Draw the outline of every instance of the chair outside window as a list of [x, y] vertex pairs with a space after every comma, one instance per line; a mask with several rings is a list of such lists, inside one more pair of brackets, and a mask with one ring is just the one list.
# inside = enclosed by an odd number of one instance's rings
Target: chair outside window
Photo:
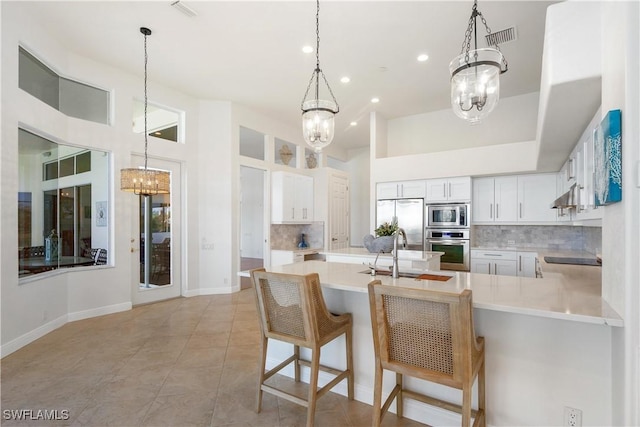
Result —
[[[257, 401], [257, 412], [261, 411], [263, 391], [303, 406], [307, 408], [307, 426], [313, 426], [317, 399], [343, 380], [347, 378], [348, 394], [349, 400], [353, 400], [354, 392], [352, 352], [352, 314], [335, 315], [328, 312], [322, 295], [318, 274], [296, 275], [267, 272], [263, 269], [255, 269], [251, 273], [257, 297], [257, 305], [262, 331], [260, 368]], [[307, 398], [305, 399], [265, 383], [268, 379], [293, 362], [295, 382], [300, 382], [300, 365], [310, 367], [310, 378]], [[320, 366], [320, 352], [322, 346], [345, 333], [346, 351], [346, 370], [338, 370]], [[272, 369], [266, 372], [266, 363], [268, 339], [273, 339], [293, 344], [293, 355]], [[335, 375], [334, 379], [318, 390], [318, 377], [321, 370]], [[311, 361], [300, 359], [300, 347], [311, 348]]]
[[[373, 426], [378, 426], [395, 397], [398, 417], [403, 417], [403, 397], [411, 398], [427, 404], [462, 414], [462, 426], [469, 426], [473, 416], [475, 426], [485, 426], [485, 391], [484, 338], [475, 336], [472, 313], [472, 292], [468, 290], [457, 293], [386, 286], [381, 285], [379, 279], [368, 284], [375, 353], [375, 377]], [[462, 390], [462, 406], [403, 388], [403, 374]], [[383, 369], [396, 372], [396, 385], [382, 405]], [[478, 380], [478, 410], [471, 410], [472, 388], [476, 376]]]

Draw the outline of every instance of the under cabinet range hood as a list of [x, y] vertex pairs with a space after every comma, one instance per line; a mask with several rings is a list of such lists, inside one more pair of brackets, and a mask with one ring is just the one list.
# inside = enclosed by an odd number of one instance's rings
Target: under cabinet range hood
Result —
[[560, 209], [567, 209], [576, 207], [576, 199], [575, 194], [576, 188], [576, 184], [573, 184], [569, 189], [569, 190], [556, 199], [551, 205], [551, 208]]

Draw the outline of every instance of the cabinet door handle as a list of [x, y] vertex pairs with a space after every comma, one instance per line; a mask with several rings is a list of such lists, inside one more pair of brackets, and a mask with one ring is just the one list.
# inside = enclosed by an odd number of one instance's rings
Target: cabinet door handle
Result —
[[522, 272], [522, 257], [523, 256], [519, 255], [519, 271]]
[[447, 196], [447, 192], [446, 183], [447, 182], [443, 183], [443, 193], [446, 199]]
[[520, 202], [519, 205], [519, 217], [521, 220], [522, 216], [522, 202]]
[[292, 212], [291, 219], [294, 219], [295, 217], [295, 208], [292, 208]]
[[492, 264], [488, 263], [488, 273], [490, 276], [491, 272], [491, 265]]
[[490, 204], [490, 219], [493, 219], [493, 204]]
[[499, 217], [499, 204], [496, 203], [496, 219], [500, 218]]
[[452, 195], [451, 190], [451, 183], [449, 183], [449, 186], [448, 197], [451, 198], [451, 193]]

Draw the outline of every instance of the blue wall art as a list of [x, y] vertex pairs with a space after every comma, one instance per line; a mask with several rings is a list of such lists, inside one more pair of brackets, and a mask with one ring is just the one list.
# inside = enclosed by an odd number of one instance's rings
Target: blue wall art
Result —
[[606, 115], [594, 132], [594, 140], [595, 202], [596, 206], [608, 205], [612, 203], [621, 201], [622, 197], [622, 150], [621, 127], [621, 110], [611, 110]]

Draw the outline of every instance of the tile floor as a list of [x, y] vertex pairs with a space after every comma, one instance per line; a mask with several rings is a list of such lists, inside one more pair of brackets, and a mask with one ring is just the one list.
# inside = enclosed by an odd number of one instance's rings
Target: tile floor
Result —
[[[0, 374], [2, 425], [171, 426], [301, 426], [305, 424], [306, 409], [265, 393], [261, 414], [255, 412], [259, 331], [253, 289], [247, 289], [235, 294], [181, 298], [137, 307], [130, 311], [69, 323], [3, 359]], [[319, 400], [315, 418], [316, 426], [367, 426], [371, 424], [371, 406], [329, 392]], [[5, 419], [6, 411], [15, 409], [48, 410], [68, 411], [68, 420], [19, 422]], [[393, 414], [387, 414], [382, 425], [410, 427], [423, 425], [407, 419], [399, 419]], [[285, 377], [277, 376], [274, 380], [285, 386], [304, 387]]]

